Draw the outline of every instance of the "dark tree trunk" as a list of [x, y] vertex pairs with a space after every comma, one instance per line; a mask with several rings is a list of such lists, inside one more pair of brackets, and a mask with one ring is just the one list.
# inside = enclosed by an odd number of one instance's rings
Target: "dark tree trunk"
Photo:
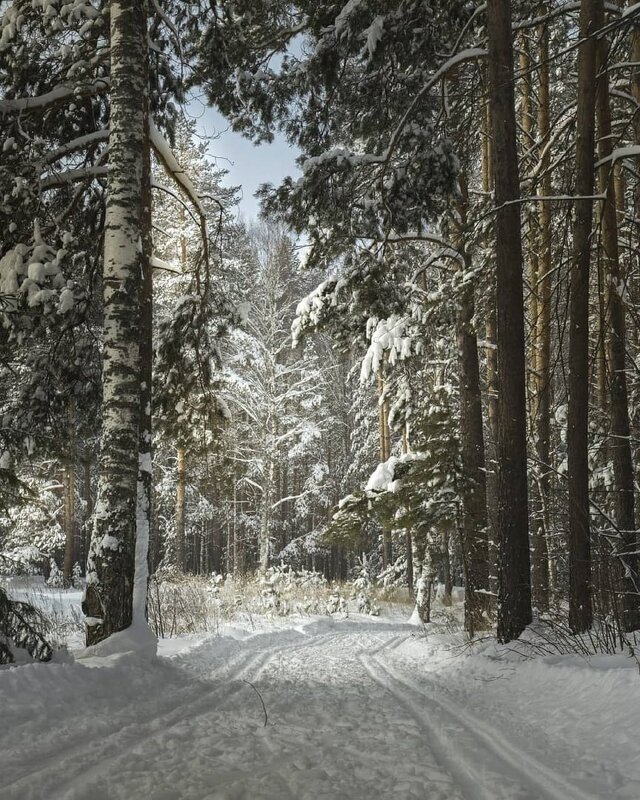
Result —
[[91, 520], [93, 512], [93, 500], [91, 482], [91, 462], [88, 458], [82, 461], [83, 475], [83, 487], [82, 492], [85, 505], [85, 512], [83, 522], [82, 544], [83, 546], [82, 559], [82, 565], [86, 573], [88, 552], [91, 538]]
[[592, 623], [591, 552], [590, 548], [588, 442], [589, 360], [589, 299], [590, 243], [592, 228], [594, 175], [594, 130], [596, 87], [596, 59], [597, 41], [594, 35], [602, 6], [601, 0], [582, 0], [579, 27], [581, 42], [578, 52], [577, 120], [575, 208], [569, 306], [569, 355], [567, 443], [569, 500], [569, 625], [575, 633], [586, 631]]
[[[379, 427], [380, 449], [380, 462], [384, 464], [390, 457], [391, 443], [388, 419], [389, 408], [388, 401], [384, 396], [385, 386], [384, 378], [382, 372], [380, 372], [377, 379], [379, 402]], [[389, 522], [383, 522], [383, 538], [382, 557], [383, 569], [393, 563], [391, 526]]]
[[[536, 351], [535, 370], [536, 380], [535, 435], [539, 492], [541, 507], [540, 524], [533, 533], [532, 562], [533, 603], [541, 611], [546, 611], [549, 606], [550, 578], [549, 557], [549, 511], [551, 482], [551, 304], [552, 259], [551, 254], [551, 202], [540, 202], [539, 223], [540, 230], [538, 272], [536, 291], [538, 299], [536, 326]], [[552, 195], [549, 142], [550, 129], [549, 64], [549, 39], [547, 26], [543, 25], [539, 31], [538, 52], [539, 74], [538, 97], [538, 132], [542, 150], [540, 158], [542, 175], [540, 193], [544, 198]], [[544, 2], [540, 8], [541, 15], [547, 13], [548, 5]]]
[[75, 538], [76, 528], [75, 505], [75, 464], [70, 458], [65, 463], [63, 469], [64, 499], [64, 517], [65, 547], [63, 565], [63, 584], [65, 588], [69, 588], [72, 584], [73, 567], [75, 560]]
[[493, 141], [493, 164], [496, 211], [496, 285], [498, 372], [498, 529], [499, 536], [498, 637], [503, 643], [517, 638], [531, 620], [530, 555], [529, 551], [526, 440], [525, 354], [521, 230], [514, 94], [514, 79], [511, 18], [511, 3], [507, 0], [489, 0], [487, 7], [488, 60]]
[[[487, 423], [488, 439], [485, 443], [486, 490], [488, 556], [489, 576], [489, 589], [494, 592], [497, 587], [495, 581], [497, 558], [497, 517], [498, 495], [496, 466], [497, 420], [497, 368], [495, 296], [495, 286], [491, 287], [485, 326], [486, 388]], [[491, 107], [488, 101], [481, 119], [483, 139], [482, 140], [481, 169], [483, 191], [488, 195], [493, 190], [491, 125]]]
[[[143, 252], [141, 266], [140, 303], [140, 372], [141, 376], [139, 438], [139, 467], [137, 489], [136, 547], [135, 558], [136, 565], [133, 608], [134, 621], [146, 621], [150, 554], [151, 549], [153, 485], [152, 474], [152, 372], [153, 350], [153, 282], [151, 262], [152, 250], [152, 216], [150, 140], [146, 136], [143, 159], [143, 200], [140, 226]], [[145, 107], [146, 126], [148, 131], [149, 108], [147, 103]]]
[[[605, 195], [601, 224], [606, 295], [609, 378], [610, 431], [609, 450], [613, 460], [615, 509], [615, 519], [620, 537], [617, 552], [623, 566], [622, 590], [623, 594], [623, 624], [626, 631], [634, 630], [640, 623], [638, 612], [638, 573], [634, 497], [634, 478], [631, 448], [626, 371], [626, 323], [623, 297], [625, 284], [621, 271], [619, 254], [614, 166], [610, 161], [599, 168], [599, 191]], [[598, 79], [596, 109], [598, 125], [598, 153], [600, 161], [609, 158], [613, 150], [612, 137], [609, 80], [606, 68], [608, 61], [608, 44], [605, 37], [598, 41]], [[598, 27], [603, 27], [604, 16], [598, 19]]]
[[176, 474], [176, 507], [175, 516], [176, 520], [175, 524], [176, 534], [176, 565], [179, 571], [184, 571], [186, 568], [186, 544], [185, 540], [186, 530], [186, 479], [187, 475], [186, 458], [186, 452], [184, 447], [178, 446], [177, 451]]
[[[474, 326], [475, 308], [473, 284], [471, 280], [462, 278], [456, 323], [460, 392], [460, 428], [462, 471], [460, 490], [462, 501], [462, 558], [465, 577], [465, 628], [471, 636], [487, 622], [485, 615], [489, 575], [488, 563], [486, 485], [484, 441], [477, 338]], [[471, 273], [471, 260], [464, 245], [464, 233], [462, 229], [453, 239], [464, 260], [463, 273]], [[463, 201], [457, 211], [461, 226], [466, 224], [466, 179], [461, 181]]]

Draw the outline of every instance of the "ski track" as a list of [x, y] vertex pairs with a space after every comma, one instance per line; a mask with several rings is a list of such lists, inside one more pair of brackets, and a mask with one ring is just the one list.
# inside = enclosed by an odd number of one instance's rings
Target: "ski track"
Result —
[[[159, 710], [155, 704], [149, 714], [124, 727], [116, 724], [111, 731], [101, 733], [99, 744], [99, 764], [91, 770], [87, 770], [88, 760], [95, 749], [95, 744], [75, 744], [73, 740], [57, 745], [53, 750], [38, 753], [38, 767], [32, 767], [6, 784], [0, 775], [1, 798], [13, 796], [24, 798], [30, 790], [29, 786], [40, 772], [54, 771], [69, 775], [69, 771], [77, 771], [77, 779], [84, 782], [89, 774], [98, 774], [109, 766], [112, 752], [117, 755], [122, 746], [122, 741], [132, 737], [157, 734], [162, 735], [178, 725], [192, 722], [221, 708], [232, 696], [241, 691], [252, 692], [245, 682], [245, 675], [254, 675], [262, 663], [268, 661], [272, 652], [281, 653], [302, 648], [321, 646], [326, 636], [322, 636], [308, 642], [289, 645], [278, 645], [259, 652], [240, 652], [223, 664], [224, 682], [219, 678], [208, 687], [200, 677], [196, 688], [186, 697], [172, 698], [168, 708]], [[58, 785], [56, 789], [62, 796], [72, 792], [73, 780], [64, 787]], [[75, 738], [82, 740], [84, 735], [80, 734]], [[184, 655], [174, 660], [185, 660]]]
[[[0, 738], [0, 800], [292, 800], [425, 800], [602, 800], [615, 794], [590, 784], [589, 791], [532, 752], [529, 743], [508, 738], [500, 729], [508, 709], [488, 720], [478, 718], [425, 670], [417, 657], [408, 657], [402, 646], [417, 633], [411, 625], [350, 620], [343, 623], [313, 623], [300, 629], [258, 634], [242, 640], [209, 638], [185, 652], [148, 663], [132, 661], [133, 691], [137, 696], [102, 693], [107, 714], [83, 714], [82, 692], [116, 668], [70, 665], [75, 671], [48, 674], [46, 666], [16, 675], [46, 694], [41, 681], [66, 675], [69, 687], [50, 729], [29, 715], [29, 694], [25, 700], [25, 719], [13, 719], [5, 741]], [[84, 681], [74, 698], [71, 685], [78, 676]], [[268, 726], [264, 726], [261, 698], [267, 708]], [[116, 686], [122, 667], [110, 676]]]
[[[430, 692], [380, 659], [377, 651], [367, 656], [361, 654], [361, 661], [373, 679], [386, 687], [416, 718], [424, 729], [431, 746], [446, 767], [456, 778], [468, 800], [496, 800], [501, 791], [506, 791], [505, 797], [520, 797], [534, 800], [599, 800], [599, 796], [584, 791], [551, 768], [529, 755], [524, 748], [513, 745], [493, 727], [442, 697], [441, 687], [432, 686]], [[439, 726], [430, 721], [435, 711]], [[488, 777], [490, 784], [482, 786], [482, 780]]]

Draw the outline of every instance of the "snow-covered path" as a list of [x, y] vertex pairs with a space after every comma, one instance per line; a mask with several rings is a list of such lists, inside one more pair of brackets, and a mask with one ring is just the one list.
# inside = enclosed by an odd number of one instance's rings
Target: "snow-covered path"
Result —
[[297, 800], [380, 798], [446, 800], [624, 800], [640, 797], [640, 760], [637, 743], [640, 726], [640, 679], [628, 663], [613, 659], [604, 666], [567, 658], [522, 663], [490, 652], [470, 657], [445, 652], [436, 641], [422, 638], [413, 626], [360, 618], [354, 621], [317, 620], [294, 628], [253, 635], [240, 631], [198, 642], [176, 654], [149, 661], [130, 655], [67, 664], [33, 665], [0, 672], [0, 799], [9, 800], [200, 800], [207, 798]]

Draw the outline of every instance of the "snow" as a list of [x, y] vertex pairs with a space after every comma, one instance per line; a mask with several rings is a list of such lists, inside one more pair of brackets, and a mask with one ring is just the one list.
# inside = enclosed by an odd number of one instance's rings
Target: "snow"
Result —
[[75, 302], [74, 291], [70, 288], [65, 288], [60, 294], [58, 309], [58, 314], [63, 314], [67, 313], [73, 309]]
[[[13, 99], [0, 99], [0, 113], [2, 115], [14, 112], [23, 112], [45, 107], [72, 98], [76, 96], [76, 91], [74, 87], [61, 85], [42, 95], [30, 97], [24, 97]], [[93, 83], [82, 88], [82, 94], [87, 95], [91, 95], [101, 93], [107, 90], [109, 83], [108, 78], [100, 78]]]
[[398, 461], [397, 457], [392, 457], [383, 463], [379, 463], [374, 472], [370, 477], [365, 488], [367, 492], [371, 491], [380, 492], [387, 491], [390, 485], [394, 480], [394, 475], [395, 467]]
[[378, 44], [384, 35], [384, 29], [385, 17], [378, 14], [366, 32], [367, 49], [370, 60], [373, 58]]
[[340, 621], [329, 617], [291, 620], [278, 630], [222, 628], [219, 636], [189, 637], [161, 642], [158, 658], [140, 650], [138, 636], [125, 632], [116, 650], [102, 645], [81, 657], [0, 670], [0, 796], [5, 800], [87, 800], [175, 799], [344, 800], [412, 800], [629, 800], [640, 796], [640, 758], [637, 747], [639, 675], [636, 662], [627, 656], [532, 655], [523, 644], [502, 647], [490, 639], [469, 649], [459, 634], [443, 634], [434, 624], [424, 629], [394, 619], [355, 617]]

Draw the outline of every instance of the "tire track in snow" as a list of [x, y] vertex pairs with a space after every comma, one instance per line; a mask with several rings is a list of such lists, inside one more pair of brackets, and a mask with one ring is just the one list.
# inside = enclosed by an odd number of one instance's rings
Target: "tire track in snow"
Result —
[[[541, 800], [599, 800], [600, 796], [593, 795], [574, 785], [566, 778], [510, 742], [499, 732], [460, 707], [436, 694], [438, 687], [432, 684], [432, 692], [427, 693], [421, 686], [380, 659], [382, 648], [375, 653], [361, 656], [361, 661], [373, 679], [393, 693], [428, 733], [431, 745], [438, 758], [460, 784], [467, 800], [496, 800], [496, 784], [481, 786], [477, 779], [485, 773], [488, 766], [494, 769], [499, 777], [512, 780], [525, 791], [523, 798]], [[446, 734], [439, 732], [430, 720], [428, 710], [422, 711], [422, 709], [437, 709], [441, 720], [457, 729], [454, 743]], [[459, 753], [453, 756], [452, 743]]]

